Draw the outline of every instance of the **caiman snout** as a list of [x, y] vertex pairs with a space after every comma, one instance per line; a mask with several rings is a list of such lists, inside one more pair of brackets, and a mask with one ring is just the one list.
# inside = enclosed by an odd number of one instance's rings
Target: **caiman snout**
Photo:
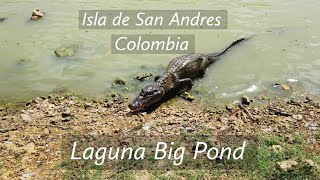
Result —
[[161, 99], [163, 95], [162, 91], [157, 90], [159, 91], [147, 92], [146, 94], [146, 91], [142, 91], [138, 97], [131, 102], [128, 106], [131, 110], [136, 111], [140, 110], [152, 104], [153, 104]]
[[143, 108], [143, 102], [142, 104], [143, 100], [143, 97], [142, 96], [138, 96], [133, 102], [129, 104], [129, 108], [132, 110], [138, 110], [142, 108]]

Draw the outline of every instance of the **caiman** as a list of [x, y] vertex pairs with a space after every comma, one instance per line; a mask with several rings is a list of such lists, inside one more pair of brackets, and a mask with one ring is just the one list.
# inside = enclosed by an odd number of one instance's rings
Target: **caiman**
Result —
[[219, 57], [229, 50], [230, 48], [247, 39], [248, 38], [242, 38], [235, 41], [228, 46], [216, 53], [204, 54], [197, 53], [185, 55], [178, 57], [174, 58], [168, 65], [164, 74], [155, 78], [155, 82], [143, 88], [138, 96], [129, 104], [129, 108], [134, 111], [138, 111], [155, 103], [160, 101], [165, 95], [176, 90], [183, 88], [192, 88], [192, 81], [194, 78], [203, 76], [207, 67], [214, 62], [219, 59]]

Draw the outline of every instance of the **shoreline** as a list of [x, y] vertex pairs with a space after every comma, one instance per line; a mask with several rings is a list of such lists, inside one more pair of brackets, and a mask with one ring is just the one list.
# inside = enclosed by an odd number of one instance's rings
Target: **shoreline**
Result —
[[[116, 136], [129, 134], [155, 136], [168, 135], [180, 135], [184, 133], [197, 134], [208, 133], [212, 135], [224, 135], [247, 136], [253, 135], [272, 136], [280, 136], [294, 144], [296, 134], [300, 135], [308, 142], [308, 148], [316, 153], [320, 153], [318, 148], [320, 144], [318, 138], [320, 122], [320, 100], [308, 98], [304, 99], [278, 100], [266, 100], [261, 103], [237, 106], [226, 106], [208, 107], [197, 101], [190, 102], [179, 98], [174, 98], [163, 104], [151, 113], [142, 113], [132, 114], [127, 106], [128, 102], [120, 97], [112, 97], [102, 100], [85, 99], [75, 95], [70, 94], [66, 95], [53, 95], [37, 98], [20, 107], [9, 107], [0, 111], [1, 119], [1, 141], [2, 157], [1, 173], [4, 177], [17, 178], [21, 176], [21, 172], [32, 172], [35, 177], [50, 177], [60, 178], [66, 170], [57, 167], [61, 160], [60, 147], [62, 139], [66, 134], [74, 132], [93, 137], [112, 135]], [[56, 174], [50, 174], [54, 168]], [[249, 115], [254, 116], [252, 120]]]

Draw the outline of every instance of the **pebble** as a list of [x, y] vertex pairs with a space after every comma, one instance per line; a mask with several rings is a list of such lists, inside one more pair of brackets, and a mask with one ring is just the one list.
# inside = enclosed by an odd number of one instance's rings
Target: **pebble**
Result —
[[26, 122], [30, 122], [31, 121], [31, 117], [27, 114], [21, 114], [21, 116], [22, 120]]
[[242, 104], [246, 105], [250, 105], [251, 101], [252, 102], [254, 101], [247, 96], [242, 96], [241, 101]]
[[34, 143], [30, 143], [28, 144], [24, 147], [24, 148], [28, 154], [31, 154], [36, 153], [35, 146], [35, 144]]
[[283, 152], [284, 150], [284, 148], [282, 146], [278, 145], [272, 145], [272, 147], [270, 148], [272, 148], [274, 152], [279, 153]]
[[309, 167], [313, 167], [315, 164], [312, 160], [308, 159], [305, 159], [304, 161], [307, 166]]
[[277, 162], [277, 166], [282, 170], [286, 172], [294, 169], [294, 166], [295, 168], [298, 164], [299, 163], [294, 160], [285, 160], [287, 161]]
[[300, 114], [296, 115], [291, 116], [295, 119], [299, 120], [303, 119], [303, 116]]

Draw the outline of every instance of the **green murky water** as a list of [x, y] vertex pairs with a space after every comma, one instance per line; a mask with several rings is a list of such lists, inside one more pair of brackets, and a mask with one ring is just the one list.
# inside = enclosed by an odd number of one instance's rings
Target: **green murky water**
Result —
[[[308, 94], [319, 95], [320, 89], [320, 60], [318, 52], [320, 51], [320, 26], [318, 22], [320, 1], [316, 0], [301, 1], [297, 0], [284, 0], [256, 1], [246, 0], [240, 1], [178, 0], [164, 3], [158, 0], [148, 1], [141, 0], [131, 1], [92, 1], [86, 2], [81, 0], [73, 1], [0, 0], [0, 17], [8, 17], [8, 20], [0, 24], [0, 100], [5, 101], [25, 100], [40, 95], [45, 95], [59, 87], [65, 87], [79, 94], [94, 96], [104, 96], [106, 91], [110, 88], [114, 77], [121, 76], [130, 79], [135, 75], [147, 72], [162, 72], [161, 65], [167, 65], [169, 61], [178, 55], [113, 55], [110, 50], [111, 34], [147, 34], [151, 33], [196, 34], [196, 52], [208, 52], [217, 51], [238, 38], [256, 34], [254, 38], [241, 46], [233, 49], [218, 62], [209, 68], [205, 77], [195, 82], [194, 89], [205, 89], [206, 93], [215, 95], [218, 100], [227, 100], [234, 99], [244, 94], [272, 93], [272, 84], [276, 82], [285, 82], [289, 79], [295, 79]], [[210, 9], [228, 9], [229, 19], [228, 29], [222, 30], [82, 30], [78, 29], [78, 11], [84, 9]], [[77, 51], [76, 55], [68, 60], [57, 59], [53, 50], [60, 47], [74, 47]], [[44, 20], [34, 22], [28, 21], [33, 9], [38, 7], [48, 13]], [[147, 81], [143, 84], [133, 80], [129, 81], [135, 88], [130, 89], [130, 97], [134, 96], [141, 87], [151, 81]]]

